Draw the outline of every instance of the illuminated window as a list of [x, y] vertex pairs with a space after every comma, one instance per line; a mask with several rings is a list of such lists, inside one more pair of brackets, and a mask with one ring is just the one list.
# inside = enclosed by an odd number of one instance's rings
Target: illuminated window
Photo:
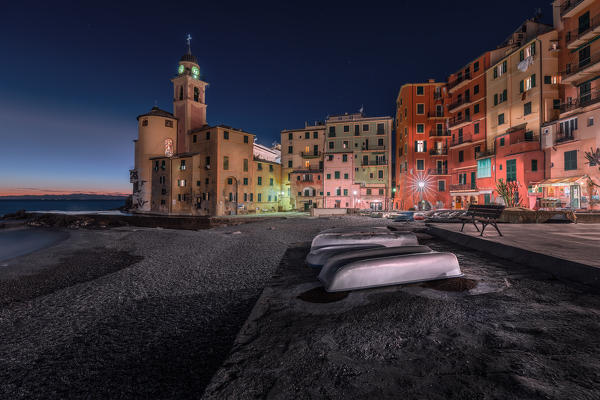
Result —
[[310, 167], [310, 163], [309, 161], [305, 161], [305, 168], [309, 169]]

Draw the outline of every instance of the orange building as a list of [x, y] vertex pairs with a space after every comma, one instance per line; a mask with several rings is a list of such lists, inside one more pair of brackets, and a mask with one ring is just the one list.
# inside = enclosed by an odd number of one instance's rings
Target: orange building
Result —
[[401, 87], [397, 98], [396, 127], [396, 186], [397, 190], [394, 200], [394, 209], [408, 209], [413, 207], [419, 209], [425, 209], [449, 207], [448, 185], [449, 181], [448, 168], [448, 148], [450, 137], [447, 127], [447, 115], [444, 103], [447, 94], [445, 83], [430, 80], [426, 83], [414, 83], [406, 84]]
[[448, 111], [450, 117], [448, 121], [451, 137], [449, 144], [450, 184], [450, 193], [453, 208], [463, 208], [468, 203], [477, 203], [480, 194], [477, 185], [477, 154], [486, 151], [486, 86], [485, 71], [490, 65], [492, 56], [496, 56], [497, 52], [486, 52], [450, 76], [448, 80], [448, 88], [449, 100]]

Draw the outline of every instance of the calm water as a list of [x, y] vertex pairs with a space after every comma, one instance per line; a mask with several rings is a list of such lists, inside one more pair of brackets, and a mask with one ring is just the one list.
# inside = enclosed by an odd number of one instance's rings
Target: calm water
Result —
[[0, 216], [9, 213], [13, 213], [21, 209], [28, 211], [50, 211], [54, 210], [61, 211], [101, 211], [115, 209], [124, 205], [125, 199], [121, 200], [0, 200]]

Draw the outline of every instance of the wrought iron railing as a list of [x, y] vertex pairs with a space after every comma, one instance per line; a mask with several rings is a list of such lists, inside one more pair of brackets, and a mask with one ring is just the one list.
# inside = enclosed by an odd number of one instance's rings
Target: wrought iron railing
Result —
[[565, 14], [570, 11], [578, 5], [584, 1], [585, 0], [564, 0], [560, 6], [560, 14], [561, 16]]
[[471, 116], [469, 115], [467, 116], [455, 117], [448, 120], [448, 123], [450, 127], [456, 126], [463, 123], [467, 122], [471, 122]]
[[596, 89], [585, 94], [568, 103], [565, 103], [560, 106], [560, 112], [563, 113], [567, 112], [596, 103], [600, 102], [600, 89]]
[[430, 150], [429, 154], [433, 156], [438, 155], [448, 155], [448, 149], [446, 148], [435, 148]]
[[429, 175], [448, 175], [448, 169], [446, 168], [436, 168], [434, 169], [429, 169], [428, 172]]
[[587, 34], [600, 26], [600, 15], [597, 15], [591, 18], [588, 26], [582, 26], [580, 25], [578, 29], [567, 32], [566, 37], [566, 43], [569, 44], [574, 41], [578, 39], [582, 36]]

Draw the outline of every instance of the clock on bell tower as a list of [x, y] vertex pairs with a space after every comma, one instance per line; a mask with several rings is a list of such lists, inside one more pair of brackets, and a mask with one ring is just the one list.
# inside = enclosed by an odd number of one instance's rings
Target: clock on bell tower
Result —
[[178, 121], [177, 144], [176, 149], [177, 153], [181, 153], [188, 152], [190, 147], [189, 140], [189, 132], [207, 125], [206, 116], [205, 90], [208, 84], [201, 79], [199, 66], [196, 57], [191, 54], [191, 37], [189, 34], [186, 39], [187, 45], [187, 51], [181, 58], [177, 70], [177, 75], [172, 79], [174, 94], [173, 104], [174, 114]]

